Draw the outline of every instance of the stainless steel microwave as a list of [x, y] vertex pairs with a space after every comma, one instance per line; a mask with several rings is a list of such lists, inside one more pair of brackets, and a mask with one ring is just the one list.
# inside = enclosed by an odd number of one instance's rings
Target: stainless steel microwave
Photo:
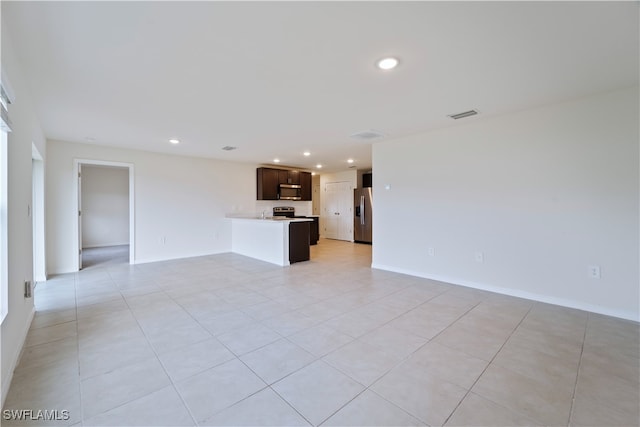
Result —
[[302, 200], [301, 191], [301, 185], [293, 184], [280, 184], [279, 187], [278, 198], [281, 200]]

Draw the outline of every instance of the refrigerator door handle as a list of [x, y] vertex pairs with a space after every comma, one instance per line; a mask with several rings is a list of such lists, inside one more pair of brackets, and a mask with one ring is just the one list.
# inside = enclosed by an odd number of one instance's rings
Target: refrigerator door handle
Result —
[[365, 225], [365, 197], [362, 195], [360, 199], [360, 215], [361, 225]]

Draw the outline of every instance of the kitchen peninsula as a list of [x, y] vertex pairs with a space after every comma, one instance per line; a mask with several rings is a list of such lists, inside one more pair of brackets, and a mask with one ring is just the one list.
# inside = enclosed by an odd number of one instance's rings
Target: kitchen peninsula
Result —
[[232, 252], [247, 256], [282, 266], [287, 266], [294, 262], [305, 261], [309, 259], [309, 225], [314, 219], [304, 218], [267, 217], [263, 219], [254, 217], [228, 217], [232, 224]]

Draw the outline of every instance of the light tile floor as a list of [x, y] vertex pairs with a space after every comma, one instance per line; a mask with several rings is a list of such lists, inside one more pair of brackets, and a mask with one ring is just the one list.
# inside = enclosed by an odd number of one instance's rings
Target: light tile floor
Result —
[[[61, 275], [37, 286], [35, 293], [37, 312], [5, 403], [5, 409], [69, 410], [69, 421], [29, 423], [36, 425], [130, 426], [245, 425], [639, 425], [639, 328], [638, 323], [398, 274], [370, 269], [371, 246], [322, 239], [312, 250], [312, 260], [282, 268], [234, 254], [225, 254], [132, 266], [93, 256], [91, 266], [76, 274]], [[4, 421], [3, 425], [26, 424]]]

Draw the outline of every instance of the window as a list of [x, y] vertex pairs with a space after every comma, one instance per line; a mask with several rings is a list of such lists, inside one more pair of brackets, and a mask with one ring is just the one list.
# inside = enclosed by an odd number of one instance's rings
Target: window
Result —
[[7, 219], [8, 197], [8, 132], [10, 132], [10, 121], [8, 115], [8, 106], [11, 102], [11, 98], [7, 94], [7, 86], [4, 81], [0, 86], [0, 322], [3, 322], [8, 313], [8, 241], [7, 237], [8, 229]]
[[8, 191], [7, 184], [7, 132], [4, 130], [0, 130], [0, 269], [1, 305], [0, 322], [3, 321], [8, 313], [8, 252], [7, 231], [7, 195]]

